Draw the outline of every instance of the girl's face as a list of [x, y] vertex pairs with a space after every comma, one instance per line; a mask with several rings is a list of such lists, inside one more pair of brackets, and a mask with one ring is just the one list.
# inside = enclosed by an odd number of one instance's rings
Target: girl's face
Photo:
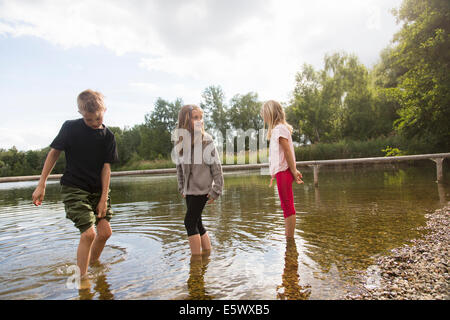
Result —
[[192, 112], [192, 127], [197, 131], [202, 129], [203, 125], [203, 117], [202, 112], [196, 109], [193, 109]]

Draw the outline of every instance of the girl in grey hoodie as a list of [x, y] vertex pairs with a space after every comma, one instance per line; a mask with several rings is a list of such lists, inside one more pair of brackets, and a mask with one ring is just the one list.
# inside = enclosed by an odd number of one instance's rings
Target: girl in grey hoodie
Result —
[[189, 243], [192, 255], [199, 255], [203, 253], [208, 254], [211, 249], [210, 239], [202, 223], [201, 215], [206, 203], [210, 204], [222, 194], [223, 186], [223, 176], [222, 169], [218, 153], [211, 136], [204, 131], [203, 120], [203, 110], [199, 107], [195, 105], [186, 105], [181, 108], [178, 117], [178, 123], [175, 135], [175, 142], [174, 155], [177, 165], [178, 190], [186, 200], [187, 210], [184, 222], [187, 231]]

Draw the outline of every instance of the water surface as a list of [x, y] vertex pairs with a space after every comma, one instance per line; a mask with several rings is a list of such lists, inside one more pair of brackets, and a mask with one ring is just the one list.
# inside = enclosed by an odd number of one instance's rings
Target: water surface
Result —
[[[112, 206], [115, 214], [111, 222], [113, 233], [101, 257], [101, 264], [90, 268], [91, 283], [89, 288], [80, 291], [66, 285], [72, 274], [70, 267], [75, 264], [79, 234], [70, 220], [66, 219], [58, 182], [48, 182], [45, 203], [40, 207], [33, 207], [30, 197], [37, 182], [5, 183], [0, 185], [0, 299], [338, 299], [352, 286], [358, 272], [366, 270], [374, 261], [375, 257], [420, 235], [417, 227], [425, 225], [424, 215], [444, 205], [449, 198], [450, 186], [435, 184], [435, 166], [431, 164], [420, 167], [380, 167], [332, 169], [321, 168], [318, 188], [314, 188], [312, 171], [303, 169], [305, 184], [294, 186], [294, 196], [297, 213], [297, 227], [295, 241], [286, 241], [284, 234], [284, 222], [276, 188], [268, 188], [269, 178], [258, 171], [237, 172], [226, 174], [224, 195], [212, 205], [207, 205], [203, 215], [203, 222], [211, 237], [213, 250], [210, 256], [192, 260], [183, 223], [186, 207], [183, 199], [177, 193], [176, 176], [145, 176], [112, 178]], [[448, 171], [444, 180], [449, 181]]]

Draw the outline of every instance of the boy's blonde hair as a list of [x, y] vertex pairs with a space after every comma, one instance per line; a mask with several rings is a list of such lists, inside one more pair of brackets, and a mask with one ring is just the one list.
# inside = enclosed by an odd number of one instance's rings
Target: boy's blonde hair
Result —
[[99, 92], [94, 91], [90, 89], [87, 89], [79, 94], [77, 98], [77, 100], [78, 108], [81, 113], [85, 112], [94, 113], [98, 111], [101, 111], [106, 110], [106, 107], [103, 100], [104, 96]]
[[264, 122], [268, 124], [268, 131], [267, 138], [269, 141], [274, 127], [279, 124], [283, 124], [287, 126], [291, 134], [293, 130], [292, 126], [287, 123], [284, 110], [280, 103], [276, 101], [272, 100], [267, 100], [263, 105], [261, 109], [261, 117], [263, 118]]

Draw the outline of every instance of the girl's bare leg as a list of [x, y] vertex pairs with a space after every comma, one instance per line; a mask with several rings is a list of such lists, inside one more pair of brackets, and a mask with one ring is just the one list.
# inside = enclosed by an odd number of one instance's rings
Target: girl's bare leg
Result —
[[296, 219], [296, 215], [294, 214], [286, 218], [285, 219], [285, 234], [287, 238], [293, 238], [295, 233]]
[[201, 255], [201, 238], [199, 234], [196, 234], [188, 237], [190, 249], [191, 249], [191, 254], [194, 255]]
[[210, 239], [207, 231], [206, 233], [201, 236], [201, 247], [203, 251], [208, 251], [208, 253], [211, 249], [211, 244]]

